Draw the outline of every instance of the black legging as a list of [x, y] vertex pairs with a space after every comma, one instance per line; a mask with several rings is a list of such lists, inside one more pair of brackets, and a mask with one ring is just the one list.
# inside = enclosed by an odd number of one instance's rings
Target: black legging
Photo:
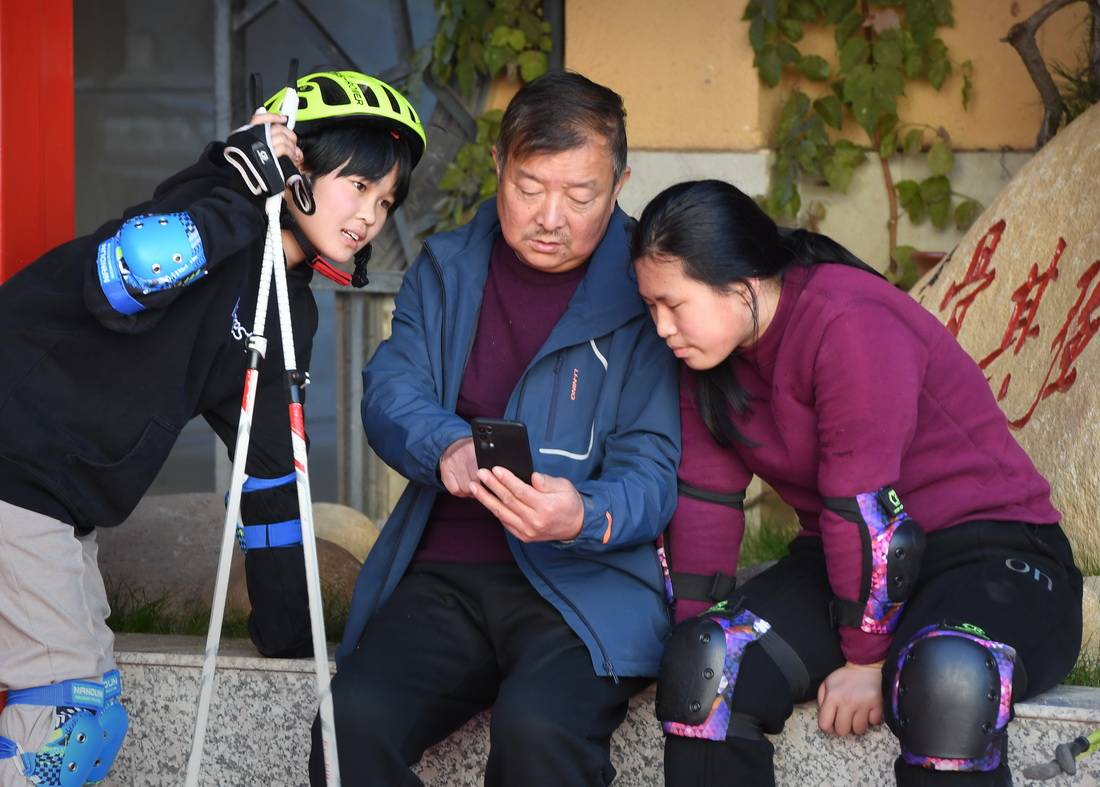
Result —
[[[1080, 648], [1082, 578], [1073, 563], [1071, 549], [1060, 527], [1000, 522], [972, 522], [930, 534], [919, 581], [898, 625], [883, 668], [883, 687], [892, 687], [898, 654], [914, 634], [933, 623], [968, 623], [981, 627], [992, 640], [1007, 643], [1016, 649], [1018, 667], [1014, 672], [1013, 701], [1045, 691], [1058, 683], [1072, 668]], [[814, 699], [821, 681], [844, 663], [836, 630], [830, 625], [829, 604], [831, 596], [820, 539], [802, 536], [791, 543], [789, 555], [736, 591], [732, 598], [771, 624], [802, 658], [811, 679], [803, 701]], [[665, 776], [668, 787], [775, 784], [771, 742], [733, 737], [721, 743], [667, 735], [665, 750]], [[746, 648], [731, 707], [761, 720], [766, 733], [778, 733], [794, 709], [786, 679], [760, 647]], [[933, 771], [908, 765], [899, 758], [894, 763], [899, 785], [998, 785], [1011, 783], [1006, 762], [993, 772], [963, 772]], [[889, 694], [883, 708], [891, 726]]]

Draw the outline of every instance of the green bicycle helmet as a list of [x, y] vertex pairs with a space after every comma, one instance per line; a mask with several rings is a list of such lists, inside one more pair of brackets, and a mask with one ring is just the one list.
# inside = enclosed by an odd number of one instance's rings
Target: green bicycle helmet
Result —
[[[341, 120], [363, 119], [382, 123], [393, 132], [402, 136], [409, 143], [412, 167], [416, 166], [426, 149], [426, 135], [419, 117], [411, 103], [398, 91], [375, 77], [354, 71], [323, 71], [306, 75], [296, 80], [299, 102], [295, 130], [307, 131], [324, 123]], [[269, 111], [278, 112], [286, 91], [285, 87], [264, 103]]]

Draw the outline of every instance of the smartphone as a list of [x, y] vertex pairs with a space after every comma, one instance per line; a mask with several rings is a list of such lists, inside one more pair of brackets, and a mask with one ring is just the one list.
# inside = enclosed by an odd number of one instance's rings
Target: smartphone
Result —
[[529, 441], [526, 426], [521, 422], [501, 419], [483, 418], [478, 417], [471, 420], [471, 425], [478, 468], [505, 467], [526, 483], [530, 485], [533, 468]]

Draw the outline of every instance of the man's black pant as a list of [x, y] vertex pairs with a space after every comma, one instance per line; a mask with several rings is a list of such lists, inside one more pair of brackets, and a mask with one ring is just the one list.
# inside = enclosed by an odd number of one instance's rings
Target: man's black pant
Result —
[[[610, 737], [625, 716], [629, 697], [649, 683], [649, 678], [619, 678], [618, 682], [595, 675], [588, 649], [550, 604], [540, 597], [515, 565], [416, 563], [369, 622], [355, 651], [341, 664], [332, 685], [342, 784], [399, 787], [422, 784], [410, 769], [426, 748], [446, 737], [476, 713], [491, 706], [491, 747], [484, 784], [511, 787], [607, 785], [615, 774], [609, 755]], [[325, 784], [319, 726], [315, 720], [310, 765], [311, 785]]]
[[[919, 582], [905, 609], [885, 659], [883, 686], [892, 689], [899, 652], [921, 628], [944, 622], [979, 625], [992, 640], [1010, 644], [1018, 653], [1012, 699], [1019, 700], [1052, 688], [1070, 671], [1078, 655], [1081, 635], [1081, 575], [1073, 565], [1070, 547], [1059, 527], [999, 522], [973, 522], [930, 534]], [[789, 555], [734, 593], [743, 606], [768, 622], [801, 657], [810, 676], [810, 686], [800, 701], [814, 700], [819, 684], [844, 662], [836, 630], [830, 625], [829, 602], [832, 597], [819, 538], [803, 537], [792, 542]], [[767, 739], [730, 738], [722, 743], [668, 735], [665, 748], [665, 783], [670, 787], [774, 785], [773, 746]], [[760, 647], [749, 646], [744, 652], [731, 707], [762, 721], [765, 732], [778, 733], [794, 709], [786, 679]], [[996, 772], [934, 771], [908, 765], [898, 758], [894, 771], [899, 785], [1010, 785], [1006, 757]], [[890, 722], [890, 695], [884, 701], [885, 716]]]

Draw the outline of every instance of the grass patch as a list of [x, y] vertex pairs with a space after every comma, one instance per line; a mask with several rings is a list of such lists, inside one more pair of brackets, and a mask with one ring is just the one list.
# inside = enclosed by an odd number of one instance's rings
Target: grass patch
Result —
[[799, 532], [799, 519], [788, 505], [779, 500], [779, 495], [769, 490], [747, 505], [748, 509], [759, 506], [760, 512], [759, 522], [745, 528], [745, 537], [741, 539], [741, 550], [737, 560], [737, 567], [742, 568], [776, 560], [787, 555], [787, 547]]
[[[112, 613], [105, 623], [116, 633], [206, 636], [209, 627], [210, 611], [207, 606], [195, 601], [183, 603], [177, 601], [169, 594], [151, 597], [143, 590], [123, 586], [106, 588]], [[331, 642], [340, 642], [349, 614], [350, 600], [329, 586], [322, 586], [322, 593], [326, 639]], [[237, 609], [227, 609], [224, 616], [221, 637], [226, 638], [248, 638], [247, 615]]]
[[1064, 684], [1100, 688], [1100, 660], [1089, 657], [1083, 656], [1066, 678], [1062, 681]]
[[787, 555], [787, 546], [799, 531], [798, 524], [791, 525], [784, 522], [763, 522], [756, 526], [745, 528], [745, 538], [741, 538], [741, 550], [737, 560], [737, 567], [742, 568], [776, 560]]

